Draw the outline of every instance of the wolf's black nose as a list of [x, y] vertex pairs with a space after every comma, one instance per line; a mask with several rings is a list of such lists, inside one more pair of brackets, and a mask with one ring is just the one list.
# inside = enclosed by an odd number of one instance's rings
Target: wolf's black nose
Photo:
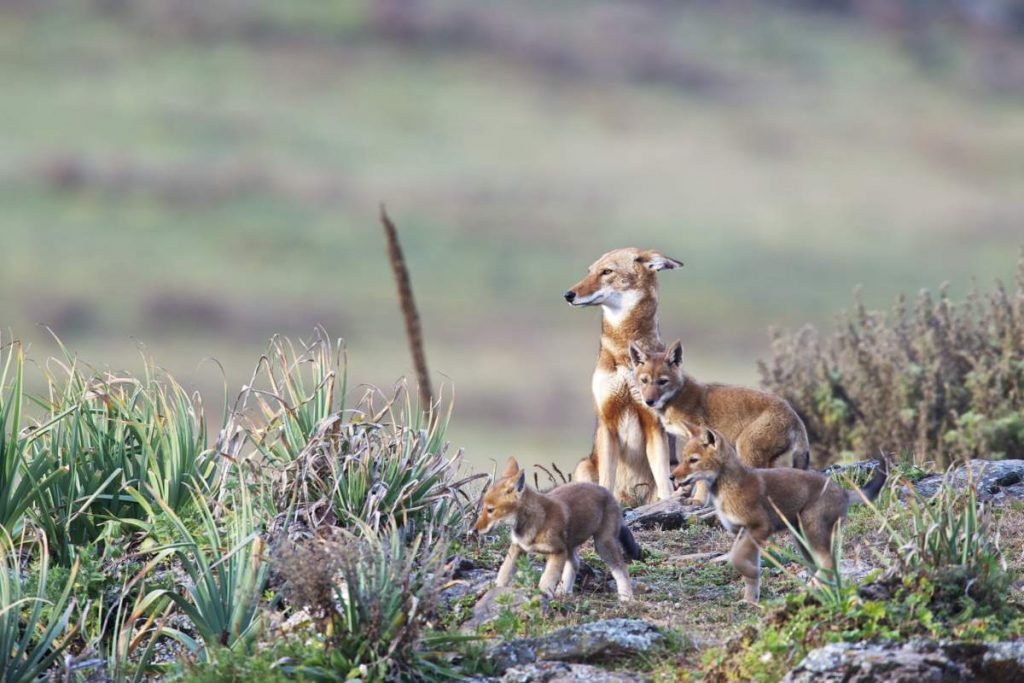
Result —
[[564, 292], [564, 297], [566, 301], [570, 303], [573, 302], [576, 297], [576, 293], [571, 290]]

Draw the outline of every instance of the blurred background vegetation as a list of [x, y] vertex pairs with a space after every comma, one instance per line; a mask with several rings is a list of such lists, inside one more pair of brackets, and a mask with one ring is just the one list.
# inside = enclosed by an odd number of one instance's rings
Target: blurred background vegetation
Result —
[[245, 383], [272, 333], [308, 337], [319, 323], [348, 342], [350, 384], [389, 385], [412, 371], [376, 211], [383, 200], [399, 226], [423, 320], [430, 370], [456, 394], [449, 436], [479, 468], [513, 453], [526, 461], [569, 466], [589, 449], [592, 421], [589, 377], [597, 351], [599, 311], [570, 310], [560, 296], [603, 251], [620, 246], [653, 247], [687, 263], [662, 277], [662, 335], [685, 340], [689, 369], [704, 380], [756, 382], [756, 360], [768, 354], [768, 326], [828, 325], [859, 283], [867, 306], [887, 308], [897, 294], [950, 281], [953, 295], [1012, 275], [1024, 228], [1024, 3], [1017, 0], [643, 1], [305, 0], [0, 0], [0, 236], [0, 326], [27, 342], [37, 362], [56, 350], [43, 324], [90, 363], [138, 371], [140, 347], [187, 386], [199, 388], [215, 411], [224, 382], [211, 357], [222, 363], [232, 395]]

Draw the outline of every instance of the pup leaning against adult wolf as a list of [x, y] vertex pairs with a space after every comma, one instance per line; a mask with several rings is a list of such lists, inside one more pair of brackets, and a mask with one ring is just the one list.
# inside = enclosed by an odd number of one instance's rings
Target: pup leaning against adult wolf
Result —
[[[769, 393], [748, 388], [714, 383], [703, 384], [684, 372], [682, 367], [683, 351], [681, 342], [677, 341], [666, 351], [646, 351], [636, 345], [630, 345], [629, 353], [635, 388], [639, 393], [642, 401], [659, 415], [665, 428], [669, 433], [688, 438], [703, 424], [718, 431], [735, 445], [740, 457], [745, 464], [760, 468], [787, 466], [806, 469], [810, 460], [809, 443], [804, 424], [786, 400]], [[706, 502], [706, 492], [702, 485], [695, 488], [694, 497], [701, 502]]]
[[745, 580], [744, 600], [756, 603], [759, 599], [760, 579], [760, 551], [771, 534], [788, 528], [786, 523], [803, 534], [810, 548], [797, 543], [804, 555], [826, 570], [832, 569], [831, 541], [836, 525], [844, 518], [849, 504], [876, 499], [887, 479], [887, 463], [881, 459], [871, 480], [861, 492], [847, 491], [822, 473], [791, 468], [755, 469], [743, 464], [731, 443], [715, 430], [703, 427], [684, 446], [679, 465], [673, 470], [673, 477], [685, 485], [701, 481], [706, 482], [719, 520], [730, 531], [740, 531], [727, 558]]
[[546, 493], [537, 492], [526, 485], [526, 474], [514, 458], [509, 458], [502, 476], [486, 491], [475, 529], [478, 533], [486, 533], [498, 522], [507, 521], [512, 525], [512, 543], [498, 573], [496, 586], [507, 586], [513, 575], [516, 561], [522, 550], [546, 555], [546, 565], [539, 583], [540, 589], [550, 595], [556, 593], [571, 594], [579, 566], [578, 547], [593, 537], [596, 551], [609, 567], [615, 581], [620, 602], [632, 599], [633, 593], [623, 552], [631, 559], [640, 559], [641, 551], [628, 528], [623, 525], [621, 511], [612, 494], [606, 489], [594, 484], [573, 482], [559, 486]]
[[657, 271], [679, 268], [684, 264], [654, 251], [626, 248], [607, 252], [590, 266], [587, 276], [564, 294], [566, 301], [574, 306], [601, 305], [603, 312], [599, 357], [591, 380], [597, 422], [592, 453], [578, 464], [574, 474], [574, 481], [596, 482], [612, 491], [620, 502], [640, 498], [642, 503], [670, 497], [672, 493], [667, 437], [658, 419], [638, 402], [630, 390], [629, 343], [634, 342], [646, 350], [662, 349], [657, 317], [658, 299]]

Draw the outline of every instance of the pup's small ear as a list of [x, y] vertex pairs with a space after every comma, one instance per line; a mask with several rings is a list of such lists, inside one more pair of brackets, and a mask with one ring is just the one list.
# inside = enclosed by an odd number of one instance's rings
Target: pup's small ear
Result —
[[668, 257], [656, 251], [649, 250], [642, 253], [636, 260], [649, 270], [655, 272], [663, 270], [670, 270], [684, 266], [682, 262]]
[[516, 474], [521, 469], [516, 459], [510, 456], [507, 461], [504, 471], [501, 478], [507, 478], [512, 476]]
[[683, 358], [683, 347], [681, 341], [677, 340], [669, 349], [666, 355], [668, 364], [673, 367], [677, 367], [681, 366]]
[[629, 355], [631, 363], [634, 367], [641, 365], [646, 362], [648, 356], [635, 342], [631, 342], [629, 346]]
[[515, 489], [517, 493], [522, 493], [525, 487], [526, 483], [526, 475], [525, 470], [521, 470], [515, 484]]
[[698, 424], [685, 420], [682, 420], [684, 428], [689, 432], [690, 438], [699, 437], [701, 434], [701, 428]]
[[718, 448], [718, 438], [714, 430], [707, 427], [701, 427], [701, 441], [703, 445], [714, 450]]

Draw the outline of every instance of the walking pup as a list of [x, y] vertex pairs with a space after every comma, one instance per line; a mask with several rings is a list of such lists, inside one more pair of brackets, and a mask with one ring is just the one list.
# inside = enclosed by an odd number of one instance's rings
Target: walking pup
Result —
[[609, 567], [616, 584], [619, 600], [628, 601], [633, 594], [623, 550], [630, 559], [640, 559], [641, 551], [628, 528], [623, 525], [621, 511], [610, 491], [592, 483], [570, 483], [559, 486], [547, 493], [536, 492], [526, 484], [526, 473], [511, 456], [502, 475], [486, 492], [475, 530], [483, 534], [504, 520], [512, 526], [512, 543], [498, 573], [496, 586], [507, 586], [513, 575], [517, 559], [523, 550], [544, 555], [547, 561], [538, 587], [547, 594], [571, 594], [579, 565], [578, 546], [593, 537], [596, 551]]
[[880, 460], [871, 481], [859, 492], [845, 490], [821, 472], [789, 468], [755, 469], [742, 464], [731, 443], [714, 430], [705, 427], [685, 445], [678, 465], [672, 475], [686, 484], [701, 481], [706, 483], [719, 520], [726, 529], [739, 532], [728, 556], [729, 561], [741, 574], [745, 582], [744, 599], [756, 603], [760, 596], [760, 550], [772, 534], [791, 527], [802, 534], [807, 547], [797, 539], [797, 544], [806, 557], [825, 570], [833, 569], [831, 546], [837, 524], [844, 518], [849, 504], [874, 500], [883, 488], [887, 477], [887, 465], [884, 459]]

